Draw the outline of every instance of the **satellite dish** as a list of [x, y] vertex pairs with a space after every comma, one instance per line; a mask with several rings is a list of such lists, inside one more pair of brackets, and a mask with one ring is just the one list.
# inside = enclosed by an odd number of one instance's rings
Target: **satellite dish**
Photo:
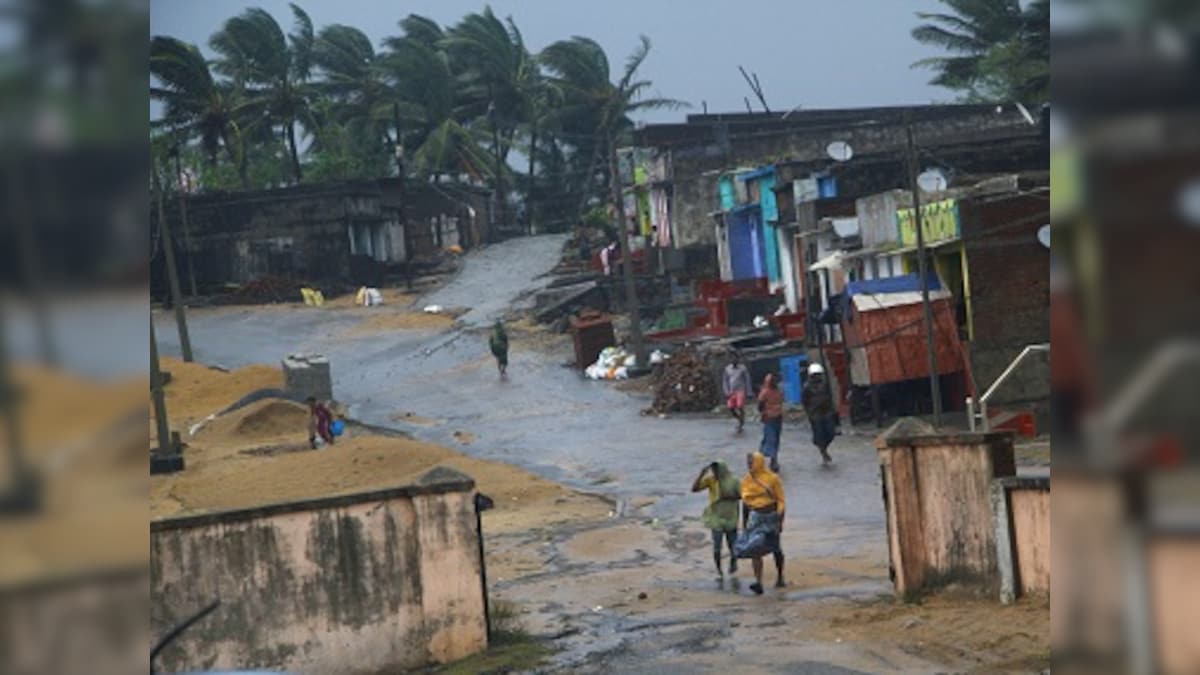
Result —
[[834, 141], [827, 146], [826, 151], [829, 156], [836, 161], [842, 162], [850, 160], [853, 156], [853, 151], [850, 145], [844, 141]]
[[1181, 190], [1178, 196], [1178, 207], [1181, 214], [1189, 223], [1195, 226], [1200, 226], [1200, 178], [1196, 178], [1187, 183]]
[[1050, 249], [1051, 245], [1051, 233], [1049, 225], [1044, 225], [1037, 231], [1037, 239], [1045, 248]]
[[935, 169], [929, 169], [917, 176], [917, 183], [921, 190], [925, 192], [942, 192], [946, 190], [948, 186], [948, 181], [945, 175], [941, 170]]

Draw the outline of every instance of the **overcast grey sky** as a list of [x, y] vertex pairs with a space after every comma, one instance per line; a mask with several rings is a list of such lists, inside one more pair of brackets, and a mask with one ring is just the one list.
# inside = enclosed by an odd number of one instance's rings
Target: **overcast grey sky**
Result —
[[[928, 85], [930, 71], [910, 68], [912, 62], [939, 52], [914, 41], [909, 32], [918, 22], [915, 11], [935, 11], [942, 5], [934, 0], [494, 0], [489, 4], [500, 18], [512, 16], [533, 52], [559, 39], [583, 34], [603, 45], [617, 73], [643, 33], [654, 43], [641, 77], [652, 80], [658, 94], [687, 101], [694, 107], [686, 111], [656, 111], [643, 116], [647, 122], [681, 121], [686, 112], [700, 112], [704, 100], [710, 112], [745, 111], [744, 96], [759, 106], [736, 68], [739, 64], [758, 75], [771, 110], [786, 110], [798, 105], [808, 108], [850, 107], [952, 101], [954, 93]], [[397, 21], [411, 13], [421, 14], [448, 26], [486, 5], [482, 0], [300, 0], [317, 28], [335, 22], [358, 27], [378, 45], [385, 36], [400, 34]], [[207, 41], [226, 19], [249, 7], [263, 7], [289, 30], [293, 19], [286, 0], [151, 0], [151, 34], [169, 35], [194, 43], [211, 56]]]

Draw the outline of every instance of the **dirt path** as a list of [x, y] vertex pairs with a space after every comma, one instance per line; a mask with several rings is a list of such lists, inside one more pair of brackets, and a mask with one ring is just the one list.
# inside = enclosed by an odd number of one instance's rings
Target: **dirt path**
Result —
[[[808, 441], [804, 422], [785, 424], [781, 454], [790, 518], [784, 542], [790, 586], [757, 598], [748, 592], [749, 569], [740, 570], [737, 583], [715, 584], [708, 532], [698, 523], [705, 497], [688, 491], [695, 473], [710, 460], [723, 459], [736, 468], [758, 440], [754, 423], [740, 436], [725, 419], [640, 416], [644, 403], [606, 384], [589, 382], [561, 364], [571, 359], [568, 339], [520, 324], [512, 327], [509, 378], [498, 379], [480, 326], [505, 311], [511, 299], [542, 283], [531, 270], [553, 266], [542, 258], [558, 255], [550, 239], [518, 240], [469, 255], [461, 274], [444, 289], [424, 298], [477, 306], [450, 329], [393, 329], [364, 335], [352, 330], [363, 318], [356, 312], [210, 312], [193, 320], [193, 342], [202, 360], [233, 366], [276, 361], [289, 351], [318, 350], [332, 359], [335, 394], [358, 420], [408, 433], [417, 441], [455, 449], [467, 457], [523, 471], [514, 483], [535, 485], [537, 480], [607, 497], [615, 506], [574, 518], [570, 496], [531, 500], [480, 480], [481, 489], [498, 500], [522, 504], [510, 519], [500, 508], [485, 526], [489, 580], [494, 597], [520, 606], [525, 627], [558, 652], [543, 668], [550, 672], [924, 672], [1008, 666], [1020, 672], [1045, 655], [1039, 622], [1049, 614], [1036, 604], [1004, 610], [990, 601], [902, 606], [891, 602], [877, 457], [868, 437], [840, 436], [833, 446], [834, 465], [822, 467]], [[496, 266], [519, 259], [530, 269], [498, 274]], [[955, 633], [959, 624], [972, 626], [969, 635]]]

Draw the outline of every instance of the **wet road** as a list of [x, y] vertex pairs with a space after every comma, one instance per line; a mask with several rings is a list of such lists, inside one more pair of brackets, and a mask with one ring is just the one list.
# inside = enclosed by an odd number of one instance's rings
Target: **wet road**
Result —
[[[459, 320], [467, 325], [443, 332], [400, 331], [355, 337], [343, 335], [366, 315], [360, 310], [329, 310], [224, 308], [191, 312], [190, 329], [197, 361], [231, 367], [257, 363], [275, 363], [290, 352], [317, 351], [331, 358], [335, 398], [349, 405], [352, 416], [370, 424], [402, 429], [420, 438], [454, 447], [453, 431], [468, 430], [479, 439], [462, 451], [482, 457], [510, 462], [548, 478], [625, 501], [650, 497], [658, 500], [642, 514], [665, 519], [695, 514], [703, 500], [688, 491], [700, 467], [717, 458], [739, 471], [745, 454], [757, 446], [759, 426], [750, 421], [742, 435], [734, 435], [732, 421], [702, 417], [661, 418], [639, 414], [648, 403], [616, 390], [611, 385], [589, 381], [563, 363], [572, 357], [565, 348], [549, 357], [542, 349], [527, 346], [514, 334], [508, 380], [500, 381], [486, 345], [486, 327], [522, 296], [549, 281], [535, 278], [553, 268], [563, 241], [561, 235], [510, 240], [469, 257], [458, 279], [416, 303], [474, 307]], [[834, 443], [835, 465], [823, 468], [807, 437], [807, 425], [785, 425], [780, 455], [792, 521], [833, 524], [845, 537], [824, 539], [821, 554], [852, 553], [884, 528], [875, 454], [866, 439], [846, 436]], [[154, 317], [163, 353], [179, 353], [170, 315], [159, 312]], [[407, 412], [443, 422], [435, 427], [407, 425], [392, 418]]]
[[[552, 349], [522, 342], [522, 334], [512, 334], [509, 379], [500, 381], [486, 345], [488, 324], [550, 280], [542, 276], [556, 264], [563, 237], [515, 239], [469, 255], [458, 278], [415, 304], [471, 307], [454, 328], [442, 331], [401, 331], [355, 336], [346, 333], [367, 315], [362, 309], [228, 308], [192, 311], [190, 325], [197, 361], [229, 367], [277, 361], [292, 352], [320, 352], [331, 358], [335, 397], [350, 407], [350, 415], [367, 423], [396, 428], [475, 456], [509, 462], [553, 480], [617, 500], [617, 523], [638, 523], [625, 556], [610, 561], [570, 547], [574, 532], [538, 533], [506, 543], [515, 549], [540, 546], [547, 576], [494, 581], [500, 595], [536, 599], [540, 633], [567, 631], [557, 663], [564, 669], [585, 672], [636, 669], [655, 659], [662, 672], [707, 672], [706, 651], [745, 640], [745, 634], [776, 634], [788, 658], [780, 663], [772, 652], [748, 653], [740, 665], [755, 665], [754, 671], [846, 672], [826, 663], [862, 664], [861, 658], [850, 658], [845, 647], [804, 642], [778, 615], [767, 628], [756, 628], [764, 610], [745, 603], [745, 591], [714, 593], [706, 532], [697, 522], [706, 497], [689, 492], [694, 477], [706, 463], [720, 458], [740, 472], [745, 453], [757, 447], [758, 424], [748, 423], [744, 435], [734, 435], [732, 421], [701, 416], [661, 418], [639, 414], [650, 402], [587, 379], [562, 363], [571, 359], [566, 340], [555, 339]], [[875, 452], [865, 437], [843, 436], [833, 445], [834, 465], [824, 468], [807, 438], [807, 425], [785, 425], [781, 454], [788, 504], [787, 553], [825, 560], [856, 558], [859, 571], [837, 575], [835, 595], [867, 598], [890, 589], [886, 575], [885, 529]], [[678, 598], [640, 619], [590, 611], [592, 604], [607, 604], [619, 587], [649, 584]], [[831, 592], [803, 583], [770, 601], [775, 613], [781, 599], [820, 600]], [[169, 313], [154, 314], [163, 353], [179, 353]], [[673, 612], [691, 612], [677, 642], [671, 642]], [[439, 421], [436, 425], [411, 425], [395, 420], [407, 413]], [[467, 447], [454, 442], [453, 433], [462, 430], [478, 438]], [[697, 601], [708, 607], [727, 605], [726, 611], [695, 613]], [[651, 644], [673, 644], [672, 650], [649, 649]], [[667, 642], [641, 642], [652, 635]]]

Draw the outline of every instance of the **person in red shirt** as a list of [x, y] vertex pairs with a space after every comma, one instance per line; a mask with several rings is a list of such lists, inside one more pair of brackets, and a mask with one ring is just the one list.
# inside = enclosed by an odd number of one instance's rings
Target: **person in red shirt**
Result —
[[334, 445], [334, 436], [332, 432], [332, 426], [333, 416], [329, 409], [322, 403], [318, 402], [316, 398], [311, 396], [306, 399], [309, 409], [309, 444], [315, 450], [317, 446], [316, 441], [318, 434], [327, 445]]
[[760, 453], [769, 460], [771, 471], [779, 471], [778, 454], [783, 418], [783, 395], [776, 383], [776, 377], [772, 374], [767, 374], [764, 379], [763, 386], [758, 395], [758, 406], [763, 425], [763, 434], [760, 446]]

